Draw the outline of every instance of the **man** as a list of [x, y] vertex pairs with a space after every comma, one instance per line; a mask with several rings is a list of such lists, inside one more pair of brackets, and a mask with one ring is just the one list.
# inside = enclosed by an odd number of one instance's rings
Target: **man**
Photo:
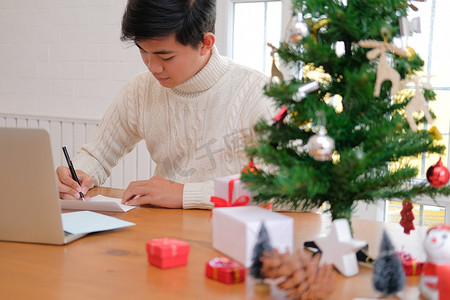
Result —
[[254, 139], [253, 125], [262, 117], [271, 118], [271, 101], [263, 95], [263, 87], [268, 82], [264, 74], [236, 64], [227, 58], [220, 56], [214, 44], [215, 0], [129, 0], [122, 21], [122, 40], [130, 40], [137, 46], [149, 71], [138, 75], [125, 85], [103, 118], [96, 133], [91, 141], [82, 147], [73, 160], [81, 187], [72, 178], [67, 167], [57, 168], [60, 197], [64, 199], [79, 199], [79, 192], [85, 192], [94, 185], [102, 185], [119, 159], [132, 150], [141, 139], [145, 140], [149, 153], [157, 165], [155, 176], [148, 180], [131, 182], [125, 191], [122, 202], [131, 205], [149, 204], [171, 208], [213, 208], [210, 200], [214, 187], [213, 178], [239, 173], [248, 162], [244, 149], [246, 144]]

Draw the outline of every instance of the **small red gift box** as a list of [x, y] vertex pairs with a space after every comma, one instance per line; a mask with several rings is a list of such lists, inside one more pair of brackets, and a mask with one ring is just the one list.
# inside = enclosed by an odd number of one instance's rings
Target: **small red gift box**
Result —
[[410, 254], [402, 252], [399, 252], [398, 254], [402, 262], [404, 270], [406, 276], [414, 276], [419, 275], [423, 272], [424, 262], [419, 261], [411, 256]]
[[187, 263], [189, 251], [189, 244], [185, 242], [176, 239], [168, 238], [163, 238], [159, 239], [152, 239], [146, 243], [149, 263], [158, 267], [164, 269], [173, 267], [186, 265]]
[[206, 276], [210, 278], [214, 279], [227, 284], [231, 284], [245, 281], [245, 277], [246, 271], [245, 267], [238, 263], [230, 259], [221, 257], [223, 258], [215, 258], [209, 261], [206, 265]]

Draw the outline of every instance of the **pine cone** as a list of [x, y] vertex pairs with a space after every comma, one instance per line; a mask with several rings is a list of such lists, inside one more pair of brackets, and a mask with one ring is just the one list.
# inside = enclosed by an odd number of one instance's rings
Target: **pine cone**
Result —
[[327, 295], [333, 290], [335, 281], [335, 272], [332, 266], [325, 264], [319, 267], [320, 255], [311, 256], [312, 254], [305, 253], [299, 249], [291, 256], [289, 252], [280, 255], [275, 248], [272, 253], [266, 251], [261, 259], [262, 265], [261, 272], [267, 278], [277, 278], [284, 277], [285, 279], [278, 285], [281, 289], [290, 291], [288, 297], [293, 299], [304, 300], [312, 299], [317, 300], [323, 299]]

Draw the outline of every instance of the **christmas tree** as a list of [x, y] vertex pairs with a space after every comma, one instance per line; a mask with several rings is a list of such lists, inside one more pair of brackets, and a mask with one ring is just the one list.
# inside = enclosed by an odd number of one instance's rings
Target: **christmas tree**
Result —
[[263, 280], [264, 276], [261, 272], [262, 265], [262, 261], [260, 260], [263, 256], [265, 252], [272, 253], [272, 248], [269, 234], [263, 222], [261, 225], [258, 235], [258, 238], [254, 247], [253, 251], [252, 264], [250, 268], [250, 273], [254, 278]]
[[[288, 38], [274, 51], [291, 70], [298, 70], [292, 79], [274, 80], [266, 86], [265, 93], [274, 100], [280, 110], [272, 122], [261, 121], [255, 127], [260, 137], [256, 146], [247, 148], [247, 153], [260, 168], [244, 168], [241, 178], [253, 193], [253, 200], [258, 203], [272, 202], [276, 206], [307, 209], [320, 207], [327, 201], [333, 218], [350, 218], [357, 201], [371, 202], [380, 199], [401, 199], [409, 201], [419, 194], [434, 197], [439, 194], [450, 195], [450, 186], [433, 187], [427, 182], [416, 184], [411, 180], [417, 176], [418, 170], [410, 161], [422, 153], [445, 153], [445, 146], [439, 144], [435, 126], [430, 131], [434, 115], [423, 103], [435, 100], [435, 94], [431, 88], [404, 89], [407, 84], [420, 83], [420, 73], [425, 62], [409, 47], [394, 44], [394, 38], [402, 36], [401, 25], [407, 18], [409, 0], [353, 0], [345, 1], [333, 0], [294, 0], [293, 5], [293, 21], [288, 32]], [[314, 81], [320, 82], [314, 89]]]
[[380, 246], [379, 255], [374, 265], [373, 272], [373, 285], [376, 290], [386, 295], [392, 295], [403, 290], [406, 280], [402, 263], [398, 255], [395, 251], [395, 248], [386, 232], [384, 230]]

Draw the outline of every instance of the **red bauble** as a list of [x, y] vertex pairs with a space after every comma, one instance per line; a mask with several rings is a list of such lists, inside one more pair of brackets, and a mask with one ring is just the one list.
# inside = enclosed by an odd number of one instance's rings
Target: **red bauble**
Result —
[[426, 174], [427, 180], [429, 181], [431, 186], [438, 188], [443, 186], [446, 185], [449, 180], [450, 176], [449, 170], [442, 164], [441, 157], [438, 162], [434, 165], [430, 166]]

